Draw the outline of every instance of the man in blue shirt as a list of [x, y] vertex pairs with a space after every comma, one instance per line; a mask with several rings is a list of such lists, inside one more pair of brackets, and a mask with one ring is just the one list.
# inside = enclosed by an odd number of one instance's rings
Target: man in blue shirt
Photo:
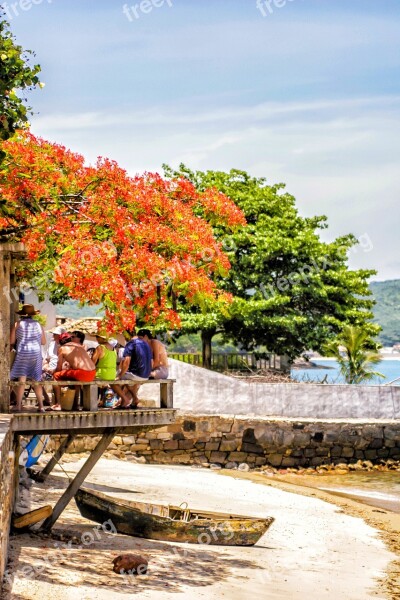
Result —
[[[125, 393], [123, 403], [120, 408], [124, 409], [137, 407], [139, 402], [137, 394], [141, 382], [147, 380], [150, 376], [152, 365], [152, 353], [149, 344], [136, 336], [135, 332], [132, 332], [132, 338], [125, 347], [118, 375], [118, 379], [122, 380], [127, 379], [140, 382], [138, 384], [124, 388]], [[128, 394], [132, 397], [132, 401], [127, 404], [125, 399]]]

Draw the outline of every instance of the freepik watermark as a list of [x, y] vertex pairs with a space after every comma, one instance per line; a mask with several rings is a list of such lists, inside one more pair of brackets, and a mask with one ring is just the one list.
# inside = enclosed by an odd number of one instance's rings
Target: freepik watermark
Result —
[[256, 6], [259, 11], [263, 17], [267, 17], [268, 13], [270, 15], [274, 13], [274, 9], [278, 9], [283, 8], [287, 5], [288, 2], [292, 2], [295, 0], [256, 0]]
[[5, 2], [0, 5], [9, 21], [12, 21], [13, 18], [19, 16], [21, 12], [26, 12], [30, 10], [33, 6], [42, 4], [46, 2], [49, 4], [51, 4], [53, 0], [19, 0], [16, 2]]
[[[310, 264], [305, 264], [296, 270], [288, 274], [277, 279], [274, 285], [270, 284], [266, 286], [262, 283], [259, 288], [263, 295], [263, 297], [267, 299], [275, 295], [277, 290], [280, 292], [284, 292], [301, 281], [303, 284], [307, 285], [311, 283], [314, 276], [323, 271], [327, 271], [331, 267], [331, 263], [328, 257], [324, 256], [318, 261], [314, 258]], [[338, 248], [338, 253], [345, 259], [350, 253], [357, 254], [359, 247], [364, 252], [369, 252], [373, 250], [373, 244], [371, 239], [367, 233], [358, 236], [357, 240], [358, 244], [349, 248], [346, 244]]]
[[11, 587], [16, 576], [32, 580], [41, 576], [46, 569], [53, 568], [59, 568], [59, 565], [68, 562], [67, 552], [73, 549], [80, 550], [88, 547], [102, 540], [102, 534], [111, 535], [117, 534], [117, 530], [110, 519], [90, 529], [83, 532], [78, 540], [74, 541], [71, 539], [66, 543], [60, 543], [54, 542], [52, 552], [44, 553], [42, 557], [41, 564], [24, 565], [14, 571], [7, 569], [4, 575], [4, 583]]
[[148, 14], [153, 11], [154, 8], [161, 8], [167, 5], [171, 8], [173, 5], [172, 0], [143, 0], [138, 3], [131, 6], [124, 4], [122, 8], [122, 11], [129, 21], [132, 22], [139, 19], [142, 14]]

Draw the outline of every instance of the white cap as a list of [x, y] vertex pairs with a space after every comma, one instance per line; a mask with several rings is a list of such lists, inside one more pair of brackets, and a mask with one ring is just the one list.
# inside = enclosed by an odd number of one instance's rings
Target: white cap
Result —
[[60, 335], [66, 332], [67, 331], [64, 327], [58, 326], [51, 332], [54, 334]]
[[118, 341], [116, 339], [112, 338], [111, 337], [108, 341], [109, 345], [110, 344], [114, 349], [118, 343]]

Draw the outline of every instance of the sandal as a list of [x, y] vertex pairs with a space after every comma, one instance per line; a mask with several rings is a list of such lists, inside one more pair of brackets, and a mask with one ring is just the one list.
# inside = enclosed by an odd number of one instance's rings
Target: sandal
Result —
[[45, 408], [38, 408], [37, 411], [39, 413], [44, 413], [46, 412]]

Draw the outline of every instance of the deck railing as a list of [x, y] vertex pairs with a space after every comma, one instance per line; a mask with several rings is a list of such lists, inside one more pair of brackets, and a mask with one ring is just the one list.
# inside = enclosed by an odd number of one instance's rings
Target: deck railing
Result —
[[[269, 369], [283, 370], [283, 365], [281, 359], [278, 355], [267, 353], [262, 354], [241, 352], [235, 353], [226, 353], [218, 352], [211, 354], [211, 370], [222, 372], [231, 371], [246, 371], [248, 372], [261, 371]], [[169, 357], [196, 366], [203, 366], [202, 353], [180, 353], [168, 352]]]

